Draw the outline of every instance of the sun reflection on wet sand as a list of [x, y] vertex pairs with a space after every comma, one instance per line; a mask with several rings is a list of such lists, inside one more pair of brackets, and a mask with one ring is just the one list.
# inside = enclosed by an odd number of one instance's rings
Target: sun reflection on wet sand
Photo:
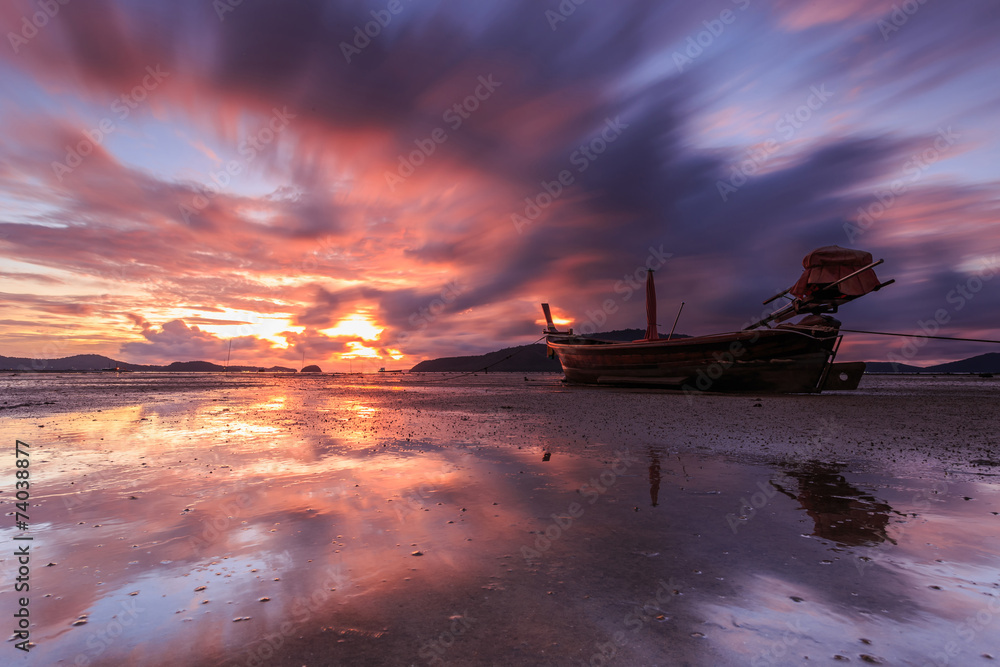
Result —
[[[772, 459], [678, 447], [675, 434], [696, 429], [697, 418], [659, 436], [660, 418], [622, 428], [607, 417], [639, 402], [686, 404], [683, 397], [638, 392], [570, 393], [557, 385], [505, 377], [443, 387], [296, 377], [287, 379], [205, 380], [199, 389], [126, 396], [129, 379], [119, 386], [122, 400], [93, 403], [91, 377], [55, 412], [16, 415], [0, 424], [3, 438], [32, 436], [33, 617], [31, 664], [351, 664], [381, 660], [387, 664], [526, 662], [635, 664], [785, 663], [862, 656], [903, 663], [940, 652], [952, 639], [969, 659], [991, 650], [991, 626], [962, 626], [981, 611], [1000, 628], [996, 486], [987, 475], [940, 475], [931, 467], [903, 477], [893, 465]], [[14, 562], [6, 556], [0, 565], [6, 578]]]

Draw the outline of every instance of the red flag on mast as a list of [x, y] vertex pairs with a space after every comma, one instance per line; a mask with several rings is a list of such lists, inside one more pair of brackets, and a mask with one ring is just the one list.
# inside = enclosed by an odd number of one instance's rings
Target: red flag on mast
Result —
[[646, 284], [646, 296], [647, 328], [644, 340], [659, 340], [659, 335], [657, 330], [656, 317], [656, 302], [655, 289], [652, 270], [648, 270]]

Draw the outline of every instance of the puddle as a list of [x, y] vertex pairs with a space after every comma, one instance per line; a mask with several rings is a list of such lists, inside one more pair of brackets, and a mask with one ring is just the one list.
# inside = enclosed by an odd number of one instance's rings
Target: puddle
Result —
[[[101, 380], [61, 378], [57, 404], [4, 418], [0, 438], [32, 444], [31, 654], [14, 658], [28, 664], [181, 664], [229, 665], [385, 662], [389, 664], [742, 664], [834, 664], [841, 657], [867, 664], [987, 664], [985, 653], [1000, 657], [1000, 516], [997, 478], [928, 459], [825, 455], [828, 442], [861, 435], [847, 428], [823, 436], [823, 446], [779, 452], [698, 450], [718, 434], [691, 435], [697, 427], [666, 411], [647, 427], [618, 420], [613, 438], [584, 421], [636, 400], [665, 401], [651, 394], [565, 392], [557, 383], [525, 383], [521, 378], [475, 379], [473, 401], [462, 387], [407, 386], [404, 382], [338, 384], [327, 379], [184, 380], [198, 386], [178, 389], [169, 378], [127, 380], [156, 390], [102, 403], [92, 395]], [[576, 416], [550, 404], [592, 401]], [[6, 555], [0, 565], [5, 582], [13, 580], [16, 563]], [[783, 437], [758, 433], [743, 439], [780, 445]], [[2, 609], [14, 609], [10, 588], [0, 591]], [[733, 399], [729, 409], [753, 408], [754, 399]], [[5, 512], [13, 511], [11, 487], [4, 486]], [[7, 545], [18, 531], [6, 525], [0, 532]], [[40, 379], [34, 394], [50, 392]], [[672, 396], [679, 413], [686, 399]], [[906, 386], [879, 390], [906, 394]]]

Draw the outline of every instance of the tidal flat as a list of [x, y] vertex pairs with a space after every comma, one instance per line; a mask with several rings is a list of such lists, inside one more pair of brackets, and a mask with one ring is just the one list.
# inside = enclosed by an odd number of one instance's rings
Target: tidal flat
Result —
[[[438, 374], [344, 377], [326, 375], [105, 373], [0, 376], [0, 436], [6, 445], [0, 484], [3, 507], [0, 608], [7, 624], [4, 665], [796, 665], [801, 664], [988, 665], [1000, 656], [1000, 440], [997, 423], [1000, 379], [955, 376], [917, 377], [865, 376], [859, 391], [814, 395], [701, 395], [565, 385], [557, 375], [484, 374], [456, 378]], [[26, 531], [15, 526], [15, 440], [30, 448], [30, 495]], [[15, 593], [17, 537], [30, 536], [30, 591]], [[16, 650], [16, 612], [23, 596], [30, 598], [30, 653]]]

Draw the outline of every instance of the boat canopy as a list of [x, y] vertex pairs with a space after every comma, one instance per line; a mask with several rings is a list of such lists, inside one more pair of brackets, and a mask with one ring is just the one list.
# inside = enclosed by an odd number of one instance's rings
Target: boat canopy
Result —
[[803, 260], [804, 272], [793, 286], [763, 302], [765, 305], [781, 297], [788, 298], [792, 301], [746, 328], [751, 329], [767, 325], [771, 322], [782, 322], [796, 315], [836, 313], [839, 306], [893, 283], [894, 279], [881, 283], [873, 270], [884, 260], [873, 261], [872, 254], [863, 251], [843, 248], [835, 245], [822, 247], [808, 254]]
[[873, 291], [881, 284], [873, 268], [868, 268], [874, 263], [871, 253], [832, 245], [820, 248], [808, 254], [803, 260], [805, 270], [793, 287], [789, 290], [792, 295], [804, 299], [814, 298], [837, 299], [848, 297], [860, 297]]

